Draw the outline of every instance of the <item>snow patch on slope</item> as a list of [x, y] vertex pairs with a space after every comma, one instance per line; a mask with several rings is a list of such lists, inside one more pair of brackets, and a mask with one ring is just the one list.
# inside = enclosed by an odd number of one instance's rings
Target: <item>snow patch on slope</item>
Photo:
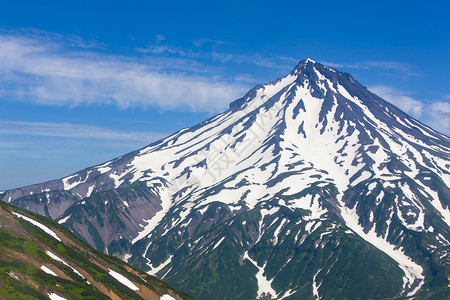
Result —
[[449, 227], [450, 225], [450, 211], [449, 209], [445, 210], [440, 201], [438, 193], [434, 191], [430, 188], [425, 185], [422, 185], [422, 186], [428, 194], [432, 197], [431, 204], [438, 210], [442, 217], [444, 221]]
[[256, 275], [256, 277], [258, 284], [258, 297], [262, 296], [264, 292], [266, 295], [269, 294], [274, 298], [277, 294], [273, 288], [271, 286], [273, 279], [269, 280], [263, 275], [266, 264], [265, 263], [263, 267], [259, 267], [257, 263], [249, 257], [248, 252], [247, 250], [244, 254], [244, 259], [248, 259], [253, 265], [257, 267], [259, 271]]
[[136, 291], [140, 289], [132, 282], [127, 278], [121, 274], [113, 270], [109, 269], [109, 274], [122, 284], [126, 286], [130, 289]]
[[59, 294], [53, 293], [49, 293], [46, 295], [48, 295], [50, 300], [65, 300], [67, 299], [63, 297], [58, 295]]
[[225, 238], [226, 237], [222, 237], [215, 245], [213, 249], [214, 250], [222, 243]]
[[162, 263], [157, 267], [153, 267], [152, 265], [148, 264], [147, 265], [152, 268], [151, 270], [147, 272], [150, 276], [151, 275], [155, 276], [156, 274], [170, 263], [173, 257], [173, 255], [171, 255], [166, 261]]
[[58, 257], [58, 256], [47, 250], [46, 253], [48, 255], [53, 259], [59, 262], [60, 262], [73, 270], [73, 272], [80, 276], [80, 277], [84, 279], [84, 276], [74, 268], [70, 265]]
[[11, 212], [15, 215], [20, 218], [22, 218], [27, 221], [41, 229], [45, 232], [50, 235], [54, 238], [59, 241], [61, 241], [61, 239], [57, 236], [55, 232], [46, 226], [31, 218], [27, 217], [15, 212]]
[[374, 227], [366, 234], [358, 223], [359, 218], [354, 208], [353, 210], [346, 207], [341, 207], [341, 214], [347, 226], [365, 240], [385, 253], [397, 262], [399, 266], [405, 273], [404, 280], [404, 290], [410, 290], [407, 296], [414, 295], [419, 290], [424, 283], [424, 271], [422, 267], [413, 261], [399, 249], [395, 249], [397, 247], [389, 243], [377, 234]]
[[50, 269], [44, 265], [43, 264], [40, 268], [46, 273], [56, 277], [58, 277], [58, 275]]
[[316, 299], [320, 299], [319, 293], [318, 292], [318, 288], [320, 287], [320, 283], [318, 287], [316, 280], [316, 277], [318, 274], [322, 269], [319, 269], [313, 277], [312, 285], [313, 289], [313, 296], [317, 297], [316, 298]]
[[133, 244], [142, 239], [148, 236], [158, 224], [159, 224], [166, 214], [171, 206], [171, 200], [166, 196], [168, 195], [162, 195], [161, 198], [162, 204], [161, 202], [162, 208], [162, 209], [155, 214], [151, 219], [144, 219], [143, 221], [147, 223], [147, 225], [145, 225], [143, 230], [138, 233], [138, 235], [130, 242]]
[[58, 224], [62, 224], [66, 222], [71, 216], [71, 214], [63, 218], [58, 221]]

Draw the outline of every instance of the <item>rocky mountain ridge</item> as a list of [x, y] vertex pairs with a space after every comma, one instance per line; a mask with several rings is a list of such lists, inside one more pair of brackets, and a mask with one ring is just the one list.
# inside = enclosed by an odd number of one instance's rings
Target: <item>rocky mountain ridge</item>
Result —
[[[290, 74], [275, 81], [254, 87], [244, 97], [233, 102], [228, 110], [193, 127], [185, 129], [140, 150], [58, 180], [4, 192], [0, 195], [4, 200], [58, 220], [98, 249], [120, 256], [133, 264], [202, 299], [226, 297], [248, 299], [270, 294], [272, 298], [291, 299], [310, 297], [329, 299], [339, 297], [385, 298], [425, 294], [430, 295], [448, 287], [450, 236], [450, 139], [417, 121], [360, 85], [351, 75], [323, 65], [308, 58], [300, 62]], [[368, 286], [385, 285], [382, 292]]]

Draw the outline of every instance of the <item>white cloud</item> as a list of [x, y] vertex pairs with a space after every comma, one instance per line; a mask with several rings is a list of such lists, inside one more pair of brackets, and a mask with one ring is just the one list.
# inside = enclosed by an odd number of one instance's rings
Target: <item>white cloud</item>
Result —
[[212, 39], [202, 38], [196, 38], [192, 41], [195, 46], [199, 48], [203, 47], [206, 45], [213, 47], [215, 47], [228, 44], [228, 42], [221, 40]]
[[[21, 135], [32, 136], [72, 138], [94, 139], [111, 140], [140, 141], [145, 141], [150, 142], [164, 137], [168, 134], [163, 133], [151, 132], [123, 131], [106, 128], [92, 125], [64, 123], [42, 122], [10, 121], [0, 121], [0, 135], [12, 135], [16, 136]], [[5, 144], [10, 146], [13, 144]]]
[[431, 104], [426, 112], [427, 123], [432, 127], [437, 130], [450, 136], [450, 102], [442, 102], [438, 101], [440, 102], [435, 102]]
[[430, 104], [430, 108], [434, 111], [438, 111], [445, 114], [450, 114], [450, 103], [446, 102], [436, 102], [431, 105]]
[[0, 96], [9, 99], [49, 105], [60, 105], [71, 106], [97, 104], [111, 104], [123, 108], [134, 106], [144, 107], [155, 106], [165, 109], [186, 109], [194, 111], [218, 112], [226, 108], [231, 101], [243, 95], [249, 86], [231, 79], [227, 80], [218, 76], [211, 76], [211, 69], [192, 61], [177, 59], [146, 57], [141, 60], [103, 54], [78, 48], [71, 50], [57, 39], [48, 42], [49, 38], [38, 36], [15, 35], [0, 33]]
[[346, 66], [344, 64], [331, 62], [325, 61], [320, 61], [320, 63], [326, 66], [336, 68], [341, 68]]
[[379, 85], [368, 88], [373, 92], [384, 99], [390, 102], [402, 110], [416, 118], [420, 117], [422, 114], [424, 106], [424, 103], [413, 98], [403, 91], [390, 87]]
[[[244, 64], [249, 64], [255, 66], [267, 68], [275, 70], [290, 70], [299, 60], [290, 57], [282, 56], [269, 57], [263, 56], [258, 53], [246, 54], [241, 54], [219, 51], [216, 48], [221, 45], [228, 44], [224, 41], [208, 39], [193, 39], [193, 45], [197, 48], [195, 49], [176, 46], [165, 43], [163, 38], [163, 40], [156, 38], [154, 43], [150, 43], [144, 48], [137, 48], [136, 51], [147, 54], [166, 55], [172, 55], [185, 58], [200, 59], [208, 59], [214, 61], [223, 63]], [[201, 47], [209, 46], [215, 50], [203, 51]]]
[[450, 136], [450, 104], [448, 101], [448, 95], [442, 97], [442, 100], [434, 101], [420, 101], [413, 98], [407, 93], [403, 91], [391, 87], [383, 86], [375, 86], [368, 89], [379, 96], [395, 105], [408, 114], [416, 118], [423, 123], [426, 124], [439, 132]]
[[355, 68], [372, 69], [381, 69], [398, 71], [405, 74], [410, 75], [414, 75], [416, 74], [411, 71], [411, 67], [407, 64], [399, 62], [393, 61], [366, 61], [354, 64]]

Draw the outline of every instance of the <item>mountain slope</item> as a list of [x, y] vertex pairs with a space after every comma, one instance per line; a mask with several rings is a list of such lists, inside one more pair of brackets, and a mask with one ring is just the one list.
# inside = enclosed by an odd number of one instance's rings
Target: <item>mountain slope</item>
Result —
[[117, 259], [96, 251], [84, 243], [62, 226], [46, 218], [31, 213], [0, 201], [0, 298], [5, 299], [105, 299], [158, 299], [164, 295], [171, 299], [194, 299], [184, 294], [175, 290], [157, 279], [137, 270]]
[[269, 294], [273, 297], [292, 299], [312, 297], [382, 298], [418, 295], [435, 296], [448, 289], [450, 236], [450, 139], [415, 120], [363, 87], [350, 76], [306, 58], [290, 74], [273, 82], [257, 86], [230, 105], [229, 110], [191, 128], [184, 129], [149, 146], [101, 165], [86, 169], [63, 179], [4, 192], [1, 196], [7, 201], [51, 217], [66, 225], [96, 247], [127, 259], [131, 263], [203, 299], [221, 299], [225, 297], [247, 299]]

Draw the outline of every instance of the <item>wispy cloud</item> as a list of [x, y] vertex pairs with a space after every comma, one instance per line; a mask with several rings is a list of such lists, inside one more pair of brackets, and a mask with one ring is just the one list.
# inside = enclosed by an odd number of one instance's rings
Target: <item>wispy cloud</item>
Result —
[[228, 42], [221, 40], [213, 39], [199, 38], [195, 38], [194, 40], [193, 38], [193, 43], [196, 47], [200, 48], [206, 46], [204, 45], [208, 45], [211, 47], [216, 47], [228, 44]]
[[430, 105], [426, 113], [427, 117], [428, 124], [433, 127], [450, 136], [450, 102], [444, 102], [438, 101], [440, 102], [435, 102]]
[[413, 98], [409, 95], [403, 91], [391, 87], [379, 85], [368, 88], [373, 92], [384, 99], [387, 100], [407, 113], [411, 115], [416, 118], [421, 117], [424, 107], [424, 103]]
[[[140, 59], [109, 55], [84, 49], [93, 46], [71, 36], [68, 43], [75, 48], [67, 48], [67, 44], [60, 41], [63, 37], [41, 34], [15, 34], [0, 32], [0, 96], [11, 99], [49, 105], [62, 105], [71, 106], [97, 104], [112, 104], [124, 109], [133, 106], [145, 107], [154, 106], [164, 109], [185, 109], [193, 111], [217, 112], [223, 110], [230, 102], [243, 94], [249, 87], [247, 83], [238, 82], [233, 78], [227, 79], [220, 76], [214, 76], [212, 68], [203, 66], [196, 61], [177, 58], [144, 57]], [[170, 51], [164, 49], [154, 51]]]
[[273, 69], [278, 69], [283, 70], [287, 69], [292, 68], [295, 63], [298, 63], [298, 60], [292, 58], [279, 56], [277, 57], [266, 57], [261, 55], [257, 53], [246, 55], [229, 53], [221, 52], [211, 52], [209, 54], [213, 60], [224, 62], [231, 62], [239, 64], [248, 63], [252, 64], [256, 66], [268, 68]]
[[56, 45], [70, 47], [88, 49], [100, 49], [106, 46], [96, 40], [78, 36], [73, 34], [65, 34], [65, 35], [58, 33], [45, 31], [40, 29], [34, 28], [30, 28], [28, 29], [19, 29], [13, 32], [2, 29], [0, 29], [0, 36], [8, 36], [21, 37], [28, 40], [38, 40], [48, 46], [52, 45]]
[[338, 63], [336, 62], [320, 61], [325, 65], [337, 68], [359, 69], [368, 70], [374, 70], [384, 74], [385, 75], [390, 75], [401, 74], [404, 76], [412, 77], [423, 76], [419, 73], [414, 71], [414, 67], [408, 64], [400, 62], [394, 61], [371, 61], [367, 61], [347, 63]]
[[391, 87], [378, 85], [378, 86], [369, 87], [370, 90], [384, 99], [390, 102], [412, 116], [436, 130], [449, 136], [450, 136], [450, 104], [448, 101], [448, 95], [442, 97], [442, 99], [433, 101], [422, 101], [414, 98], [408, 93]]
[[404, 75], [412, 77], [421, 76], [421, 74], [416, 72], [414, 72], [414, 67], [408, 64], [400, 62], [392, 61], [365, 61], [363, 62], [354, 64], [354, 65], [349, 67], [368, 69], [374, 69], [391, 71], [398, 72]]
[[[188, 58], [197, 59], [205, 59], [205, 58], [222, 63], [245, 64], [250, 64], [255, 66], [278, 70], [284, 70], [292, 68], [299, 60], [290, 57], [282, 56], [276, 56], [270, 57], [264, 56], [258, 53], [241, 54], [237, 53], [220, 51], [218, 47], [227, 44], [227, 42], [218, 40], [206, 39], [194, 39], [192, 42], [195, 47], [193, 48], [181, 47], [173, 45], [167, 43], [165, 38], [157, 36], [154, 42], [150, 43], [144, 48], [136, 48], [136, 51], [146, 54], [165, 55], [171, 55]], [[204, 50], [205, 46], [209, 46], [207, 51]]]
[[[10, 121], [0, 121], [0, 135], [12, 135], [17, 136], [21, 135], [28, 136], [54, 137], [69, 138], [95, 139], [110, 140], [139, 141], [153, 141], [162, 138], [168, 134], [155, 132], [127, 131], [116, 130], [92, 125], [64, 123], [42, 122]], [[10, 147], [13, 143], [9, 143]]]
[[326, 66], [336, 68], [342, 68], [346, 65], [343, 64], [334, 62], [326, 61], [321, 60], [320, 63]]

